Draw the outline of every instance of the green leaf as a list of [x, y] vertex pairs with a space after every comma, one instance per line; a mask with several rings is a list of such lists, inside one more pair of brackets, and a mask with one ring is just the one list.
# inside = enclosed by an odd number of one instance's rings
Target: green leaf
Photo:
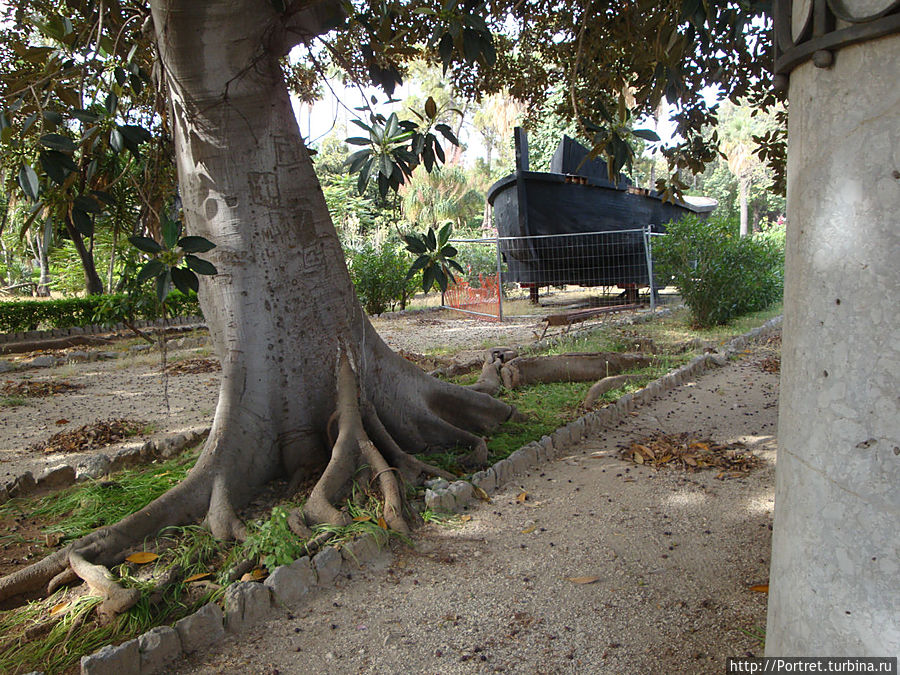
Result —
[[203, 237], [197, 236], [187, 236], [180, 239], [177, 244], [181, 249], [187, 253], [202, 253], [213, 249], [216, 245]]
[[425, 243], [428, 249], [429, 250], [433, 251], [437, 249], [437, 242], [435, 234], [433, 227], [429, 227], [429, 228], [425, 236]]
[[152, 277], [158, 276], [166, 271], [167, 268], [161, 261], [154, 259], [147, 262], [141, 269], [136, 278], [136, 283], [140, 284]]
[[118, 128], [113, 128], [110, 132], [110, 145], [115, 152], [118, 153], [122, 151], [125, 147], [125, 140], [122, 134]]
[[105, 103], [105, 109], [110, 116], [114, 114], [118, 104], [118, 96], [114, 93], [110, 93], [107, 97]]
[[410, 268], [406, 276], [407, 280], [411, 279], [419, 270], [424, 269], [427, 264], [432, 260], [428, 255], [422, 255], [416, 260]]
[[134, 235], [128, 238], [130, 243], [141, 251], [146, 253], [153, 254], [159, 253], [164, 249], [154, 240], [148, 237]]
[[217, 274], [217, 269], [213, 264], [205, 260], [189, 254], [185, 256], [185, 261], [190, 269], [198, 274], [207, 275], [213, 275]]
[[429, 96], [425, 103], [425, 111], [427, 116], [432, 119], [436, 117], [438, 109], [433, 97]]
[[657, 133], [650, 129], [634, 129], [632, 132], [635, 136], [651, 142], [658, 142], [661, 140]]
[[424, 292], [429, 292], [434, 284], [435, 280], [435, 266], [428, 266], [423, 270], [422, 287]]
[[450, 258], [454, 257], [458, 254], [458, 250], [454, 246], [450, 245], [445, 245], [441, 250], [439, 255], [443, 258]]
[[93, 221], [87, 211], [79, 208], [72, 208], [72, 223], [75, 229], [81, 234], [86, 237], [90, 237], [93, 236], [94, 228]]
[[418, 255], [425, 254], [428, 250], [428, 249], [424, 241], [417, 235], [404, 235], [403, 238], [407, 245], [407, 250]]
[[71, 111], [73, 116], [80, 121], [86, 123], [92, 123], [96, 122], [99, 118], [99, 116], [86, 110], [82, 109], [75, 109]]
[[76, 197], [73, 202], [75, 208], [79, 209], [87, 213], [102, 213], [102, 208], [98, 202], [93, 197], [81, 195], [83, 196]]
[[181, 231], [181, 222], [177, 220], [166, 218], [164, 218], [162, 226], [162, 232], [163, 240], [167, 249], [173, 249], [178, 241]]
[[44, 110], [43, 113], [44, 118], [51, 126], [55, 127], [63, 123], [63, 116], [59, 112], [50, 110]]
[[171, 287], [171, 272], [167, 270], [166, 273], [159, 275], [156, 282], [156, 288], [157, 298], [160, 303], [163, 303], [168, 295]]
[[190, 295], [190, 291], [199, 292], [199, 281], [197, 275], [188, 269], [175, 267], [171, 271], [172, 280], [177, 289], [186, 295]]
[[39, 191], [39, 182], [37, 174], [29, 164], [23, 163], [19, 170], [17, 179], [20, 186], [26, 194], [31, 200], [36, 201]]
[[438, 244], [437, 248], [441, 248], [445, 246], [450, 237], [452, 226], [452, 222], [447, 222], [440, 230], [438, 236]]
[[77, 169], [69, 156], [63, 153], [56, 151], [46, 151], [40, 153], [39, 159], [42, 167], [49, 177], [58, 184], [62, 184], [69, 173]]

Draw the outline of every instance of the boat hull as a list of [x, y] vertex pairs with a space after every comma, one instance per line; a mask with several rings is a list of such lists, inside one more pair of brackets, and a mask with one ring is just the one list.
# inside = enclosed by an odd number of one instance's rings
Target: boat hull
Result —
[[518, 171], [492, 185], [488, 193], [500, 239], [500, 249], [508, 268], [507, 280], [527, 285], [633, 286], [649, 284], [644, 228], [649, 225], [652, 232], [662, 233], [666, 223], [694, 213], [705, 217], [716, 203], [693, 205], [683, 202], [664, 202], [657, 193], [628, 187], [618, 188], [601, 179], [561, 174]]

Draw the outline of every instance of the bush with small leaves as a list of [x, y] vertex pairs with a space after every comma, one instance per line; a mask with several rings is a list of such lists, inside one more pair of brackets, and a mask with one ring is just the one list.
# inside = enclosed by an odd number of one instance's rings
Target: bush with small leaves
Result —
[[366, 312], [371, 315], [383, 313], [389, 309], [393, 311], [398, 305], [402, 310], [417, 288], [418, 279], [407, 279], [407, 271], [410, 265], [410, 258], [393, 243], [384, 243], [379, 248], [368, 242], [361, 250], [348, 252], [348, 267], [357, 294]]
[[654, 242], [653, 255], [656, 262], [659, 281], [672, 284], [677, 287], [697, 326], [707, 327], [728, 322], [732, 318], [767, 307], [780, 299], [783, 291], [783, 247], [776, 236], [738, 237], [736, 224], [727, 219], [714, 217], [707, 221], [691, 216], [666, 226], [667, 235]]

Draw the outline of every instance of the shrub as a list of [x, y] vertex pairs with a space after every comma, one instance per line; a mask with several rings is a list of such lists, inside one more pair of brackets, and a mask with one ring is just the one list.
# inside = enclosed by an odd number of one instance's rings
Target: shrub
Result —
[[488, 243], [460, 243], [455, 245], [458, 250], [456, 261], [466, 270], [465, 279], [471, 287], [476, 288], [480, 287], [480, 276], [487, 277], [494, 277], [497, 273], [497, 251], [495, 242]]
[[368, 242], [361, 250], [350, 252], [348, 258], [350, 275], [359, 299], [367, 313], [371, 315], [380, 314], [399, 305], [402, 310], [420, 283], [418, 276], [407, 280], [407, 273], [411, 264], [410, 257], [391, 243], [385, 243], [379, 248]]
[[[123, 320], [159, 318], [152, 308], [153, 303], [135, 303], [130, 297], [123, 294], [40, 301], [32, 300], [0, 302], [0, 332], [19, 332], [40, 329], [65, 328], [89, 325], [93, 323], [116, 323]], [[169, 316], [199, 314], [199, 306], [195, 295], [188, 297], [174, 291], [167, 300]]]
[[703, 328], [725, 323], [736, 316], [763, 309], [780, 299], [783, 288], [783, 248], [778, 237], [766, 234], [743, 238], [737, 237], [735, 224], [726, 219], [713, 217], [708, 222], [691, 215], [678, 222], [667, 224], [667, 235], [654, 242], [654, 259], [657, 265], [658, 278], [671, 281], [678, 289], [691, 312], [695, 324]]

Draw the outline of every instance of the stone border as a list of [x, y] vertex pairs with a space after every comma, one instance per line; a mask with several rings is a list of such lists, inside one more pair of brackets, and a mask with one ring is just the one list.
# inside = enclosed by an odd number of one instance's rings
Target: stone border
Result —
[[36, 478], [31, 471], [27, 471], [0, 486], [0, 505], [15, 497], [23, 497], [43, 489], [61, 489], [82, 481], [95, 478], [136, 465], [149, 463], [159, 459], [169, 459], [180, 453], [187, 447], [195, 445], [206, 438], [210, 431], [210, 427], [203, 427], [145, 442], [124, 447], [112, 454], [98, 453], [83, 458], [73, 466], [63, 463], [48, 468]]
[[[34, 341], [111, 332], [119, 330], [131, 330], [122, 322], [113, 324], [94, 324], [64, 328], [6, 333], [0, 333], [0, 344], [5, 344], [26, 341]], [[180, 316], [167, 319], [149, 320], [136, 320], [133, 325], [137, 328], [172, 326], [197, 323], [206, 324], [203, 316]]]
[[[272, 615], [279, 606], [295, 604], [313, 589], [331, 586], [341, 571], [357, 569], [377, 555], [380, 548], [374, 536], [367, 534], [338, 548], [326, 546], [313, 556], [305, 556], [290, 564], [276, 568], [264, 582], [235, 582], [225, 589], [224, 611], [214, 602], [175, 623], [174, 627], [155, 627], [137, 638], [115, 646], [107, 646], [81, 659], [81, 675], [119, 675], [124, 672], [146, 675], [163, 672], [178, 658], [208, 648], [223, 639], [227, 633], [240, 633]], [[587, 414], [537, 441], [529, 443], [489, 468], [473, 475], [471, 481], [456, 481], [445, 486], [434, 480], [425, 495], [426, 507], [441, 511], [454, 512], [468, 505], [476, 496], [476, 487], [489, 494], [532, 466], [554, 459], [572, 444], [623, 418], [635, 408], [656, 396], [672, 389], [711, 366], [723, 366], [752, 340], [780, 326], [783, 316], [778, 316], [727, 343], [716, 352], [701, 355], [636, 392], [622, 396], [615, 404]]]

